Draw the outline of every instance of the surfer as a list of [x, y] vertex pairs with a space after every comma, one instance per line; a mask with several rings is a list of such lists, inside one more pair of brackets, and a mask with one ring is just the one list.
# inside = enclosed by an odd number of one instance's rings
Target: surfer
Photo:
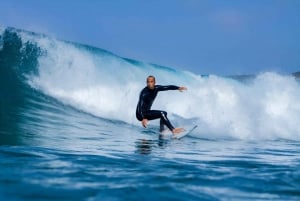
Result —
[[151, 75], [147, 77], [147, 86], [141, 91], [136, 111], [136, 117], [140, 122], [141, 120], [142, 126], [146, 128], [149, 120], [159, 119], [160, 117], [160, 131], [161, 133], [164, 129], [164, 125], [166, 125], [174, 135], [181, 132], [185, 130], [182, 128], [174, 128], [167, 117], [167, 112], [165, 111], [155, 110], [151, 110], [151, 107], [159, 91], [174, 90], [178, 90], [181, 92], [188, 89], [185, 87], [180, 87], [172, 85], [165, 86], [159, 85], [155, 85], [156, 81], [154, 76]]

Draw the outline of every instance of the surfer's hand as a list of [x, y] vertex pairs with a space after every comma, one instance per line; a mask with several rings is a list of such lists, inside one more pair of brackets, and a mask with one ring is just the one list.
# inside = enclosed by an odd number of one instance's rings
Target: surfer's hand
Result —
[[187, 90], [187, 88], [183, 86], [181, 88], [180, 86], [178, 90], [181, 92], [185, 90]]
[[148, 121], [147, 119], [143, 119], [142, 122], [143, 127], [145, 127], [146, 129]]

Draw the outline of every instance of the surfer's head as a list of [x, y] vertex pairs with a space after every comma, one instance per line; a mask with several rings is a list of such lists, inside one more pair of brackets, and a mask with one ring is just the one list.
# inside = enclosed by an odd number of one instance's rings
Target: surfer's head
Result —
[[150, 89], [154, 89], [155, 85], [155, 77], [151, 75], [147, 77], [147, 81], [146, 81], [147, 83], [147, 87]]

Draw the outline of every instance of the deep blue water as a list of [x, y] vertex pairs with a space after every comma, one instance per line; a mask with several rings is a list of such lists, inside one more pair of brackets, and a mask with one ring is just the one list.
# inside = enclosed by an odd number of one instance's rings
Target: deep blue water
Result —
[[[52, 71], [44, 72], [42, 68], [47, 62], [60, 64], [61, 58], [55, 57], [48, 58], [51, 50], [45, 49], [45, 41], [39, 41], [41, 36], [12, 29], [2, 30], [0, 48], [0, 168], [0, 200], [165, 200], [300, 200], [300, 145], [298, 116], [297, 93], [293, 87], [297, 87], [291, 78], [272, 75], [272, 82], [265, 81], [270, 75], [257, 78], [247, 78], [246, 84], [225, 78], [195, 78], [199, 83], [184, 73], [158, 66], [150, 67], [132, 60], [125, 60], [130, 64], [139, 66], [129, 66], [136, 76], [138, 71], [153, 72], [164, 75], [169, 79], [178, 78], [179, 82], [188, 84], [190, 88], [197, 88], [196, 83], [202, 90], [201, 95], [208, 97], [212, 91], [218, 94], [209, 100], [197, 98], [195, 91], [181, 102], [191, 105], [196, 101], [208, 104], [186, 109], [189, 114], [197, 114], [189, 117], [183, 110], [181, 118], [171, 117], [176, 124], [181, 121], [199, 123], [199, 129], [181, 140], [163, 140], [157, 134], [158, 124], [154, 122], [145, 130], [136, 120], [121, 121], [131, 117], [135, 111], [131, 112], [131, 97], [136, 91], [131, 92], [127, 85], [118, 83], [116, 87], [111, 84], [116, 94], [121, 93], [118, 88], [125, 92], [115, 100], [110, 93], [99, 91], [95, 94], [93, 86], [99, 84], [95, 81], [87, 83], [95, 72], [87, 70], [77, 72], [79, 67], [72, 70], [74, 63], [84, 62], [88, 66], [91, 60], [78, 60], [78, 55], [85, 54], [86, 48], [90, 49], [112, 66], [101, 73], [114, 76], [100, 78], [106, 82], [118, 76], [119, 58], [107, 61], [111, 56], [108, 52], [79, 45], [79, 53], [74, 53], [77, 57], [67, 62]], [[283, 102], [276, 102], [276, 108], [268, 101], [266, 105], [256, 103], [259, 99], [268, 100], [269, 95], [276, 98], [285, 97]], [[254, 99], [248, 102], [242, 91], [247, 90], [256, 92]], [[245, 106], [245, 115], [235, 116], [234, 110], [240, 110], [240, 105]], [[258, 81], [259, 89], [264, 88], [273, 93], [263, 96], [267, 91], [259, 91], [254, 83]], [[76, 82], [69, 83], [66, 68]], [[118, 108], [120, 119], [116, 118], [114, 111], [109, 108]], [[213, 121], [197, 115], [198, 109]], [[221, 116], [225, 113], [230, 122], [229, 127]], [[117, 100], [122, 100], [128, 107], [119, 107]], [[128, 73], [128, 77], [134, 79], [134, 75], [129, 74], [127, 69], [121, 69], [122, 73]], [[236, 102], [230, 114], [225, 110]], [[226, 89], [243, 89], [237, 90], [231, 95]], [[82, 85], [83, 91], [73, 91], [74, 84], [78, 90]], [[24, 34], [34, 38], [26, 42]], [[285, 94], [279, 87], [285, 82]], [[278, 82], [279, 89], [273, 87]], [[217, 102], [218, 97], [224, 102]], [[133, 82], [130, 87], [135, 88]], [[232, 97], [239, 96], [238, 100]], [[172, 103], [172, 98], [167, 101]], [[142, 89], [138, 86], [136, 90]], [[96, 104], [90, 101], [95, 100]]]
[[41, 132], [39, 136], [32, 136], [28, 133], [24, 136], [25, 140], [35, 142], [31, 144], [5, 145], [0, 146], [1, 167], [0, 180], [1, 189], [0, 193], [3, 198], [11, 200], [154, 200], [162, 199], [169, 200], [299, 200], [300, 192], [300, 161], [299, 156], [300, 142], [282, 140], [258, 142], [250, 142], [238, 140], [209, 140], [187, 137], [180, 140], [160, 141], [157, 136], [139, 129], [121, 125], [124, 130], [120, 132], [118, 123], [94, 119], [93, 123], [73, 121], [79, 128], [73, 126], [61, 128], [55, 133], [55, 127], [52, 132]]

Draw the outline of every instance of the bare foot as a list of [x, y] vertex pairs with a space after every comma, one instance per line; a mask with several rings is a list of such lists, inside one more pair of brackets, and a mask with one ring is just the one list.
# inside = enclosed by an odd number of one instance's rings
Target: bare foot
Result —
[[184, 131], [184, 129], [182, 128], [176, 128], [172, 130], [172, 133], [175, 134], [179, 134], [179, 133]]

